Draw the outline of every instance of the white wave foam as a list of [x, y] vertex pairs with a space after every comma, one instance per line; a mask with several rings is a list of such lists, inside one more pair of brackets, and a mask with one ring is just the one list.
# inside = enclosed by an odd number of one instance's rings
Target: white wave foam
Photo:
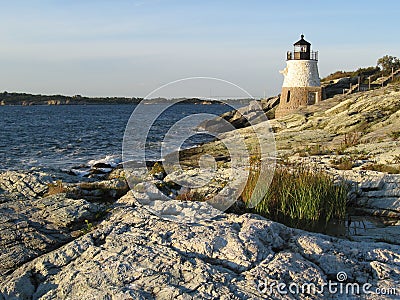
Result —
[[106, 157], [99, 159], [95, 160], [91, 160], [87, 162], [87, 165], [91, 167], [96, 164], [101, 163], [107, 164], [114, 168], [120, 163], [122, 162], [122, 161], [119, 155], [107, 155]]

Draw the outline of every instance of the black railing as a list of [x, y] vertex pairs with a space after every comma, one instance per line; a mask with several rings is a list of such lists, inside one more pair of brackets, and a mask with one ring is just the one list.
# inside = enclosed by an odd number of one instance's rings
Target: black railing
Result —
[[310, 51], [309, 53], [305, 52], [289, 51], [287, 53], [287, 60], [313, 60], [318, 61], [318, 51]]

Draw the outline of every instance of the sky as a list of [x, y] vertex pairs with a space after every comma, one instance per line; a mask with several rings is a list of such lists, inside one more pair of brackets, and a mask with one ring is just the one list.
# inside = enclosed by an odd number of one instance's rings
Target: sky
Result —
[[319, 77], [324, 77], [338, 70], [349, 70], [376, 65], [377, 59], [387, 54], [400, 58], [400, 45], [398, 20], [400, 13], [400, 1], [344, 1], [340, 0], [330, 1], [227, 1], [123, 0], [117, 1], [87, 0], [19, 1], [0, 1], [0, 91], [71, 95], [143, 97], [166, 83], [184, 78], [199, 76], [219, 78], [234, 83], [257, 97], [278, 95], [284, 78], [278, 71], [284, 69], [286, 53], [303, 33], [314, 49], [319, 51]]

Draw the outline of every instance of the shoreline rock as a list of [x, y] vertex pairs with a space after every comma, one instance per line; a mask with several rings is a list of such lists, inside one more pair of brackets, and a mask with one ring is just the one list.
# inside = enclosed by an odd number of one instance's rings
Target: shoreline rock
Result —
[[[312, 283], [317, 285], [331, 281], [339, 282], [336, 277], [339, 272], [345, 272], [348, 278], [347, 282], [362, 284], [368, 283], [374, 287], [398, 287], [400, 280], [400, 246], [378, 243], [353, 242], [293, 229], [252, 214], [239, 215], [225, 214], [214, 220], [192, 224], [177, 223], [158, 218], [139, 205], [130, 192], [117, 201], [110, 217], [98, 225], [95, 230], [53, 251], [43, 255], [23, 265], [7, 276], [1, 278], [1, 294], [4, 299], [46, 299], [66, 297], [73, 299], [99, 298], [168, 299], [253, 299], [266, 298], [286, 299], [289, 295], [282, 295], [273, 289], [273, 295], [261, 294], [257, 289], [260, 282]], [[361, 299], [390, 299], [391, 296], [371, 295], [353, 296]], [[326, 295], [308, 295], [313, 299], [325, 299]], [[343, 295], [331, 295], [339, 300]]]
[[[61, 181], [54, 183], [54, 178], [48, 174], [23, 171], [19, 172], [13, 171], [8, 171], [0, 174], [0, 272], [6, 274], [22, 264], [43, 254], [59, 247], [72, 240], [85, 232], [89, 226], [103, 216], [109, 205], [107, 201], [113, 202], [127, 192], [129, 188], [125, 180], [116, 178], [104, 181], [73, 183], [68, 184]], [[54, 193], [49, 196], [49, 192]]]

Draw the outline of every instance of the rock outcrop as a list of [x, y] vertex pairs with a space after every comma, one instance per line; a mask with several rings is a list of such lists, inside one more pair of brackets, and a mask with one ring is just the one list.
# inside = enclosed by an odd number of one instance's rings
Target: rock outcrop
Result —
[[[240, 215], [225, 214], [213, 220], [190, 224], [175, 223], [156, 217], [140, 206], [130, 192], [116, 202], [110, 218], [99, 224], [95, 230], [55, 250], [26, 263], [7, 276], [1, 278], [0, 299], [204, 299], [289, 299], [294, 298], [324, 299], [329, 296], [341, 300], [345, 296], [339, 293], [330, 295], [328, 289], [324, 289], [324, 294], [308, 293], [302, 295], [280, 294], [272, 284], [285, 283], [300, 286], [305, 283], [319, 286], [330, 281], [338, 283], [337, 273], [347, 276], [346, 282], [359, 285], [370, 284], [370, 291], [380, 288], [398, 288], [400, 280], [400, 246], [378, 243], [352, 242], [293, 229], [251, 214]], [[349, 295], [351, 299], [388, 299], [392, 297], [373, 294]], [[264, 284], [270, 284], [272, 295]]]
[[[11, 271], [20, 265], [42, 254], [57, 248], [85, 232], [86, 227], [105, 213], [109, 201], [113, 202], [128, 191], [128, 184], [120, 178], [96, 182], [87, 182], [68, 184], [59, 182], [54, 185], [52, 176], [40, 173], [8, 171], [0, 174], [0, 272], [6, 273]], [[50, 186], [55, 186], [54, 194], [47, 195]]]
[[8, 171], [0, 174], [0, 191], [3, 190], [3, 194], [7, 196], [8, 199], [16, 199], [20, 200], [40, 197], [44, 195], [48, 188], [45, 181], [50, 179], [50, 177], [42, 174], [34, 174], [23, 172]]
[[[278, 105], [280, 100], [279, 96], [266, 99], [264, 99], [258, 102], [254, 101], [250, 102], [249, 106], [242, 107], [236, 110], [229, 111], [214, 119], [205, 121], [201, 123], [199, 127], [205, 130], [212, 132], [217, 132], [219, 133], [232, 130], [233, 127], [237, 129], [250, 126], [251, 122], [258, 117], [259, 106], [263, 110], [269, 120], [274, 118], [274, 113]], [[225, 121], [229, 122], [230, 125], [228, 125]]]

